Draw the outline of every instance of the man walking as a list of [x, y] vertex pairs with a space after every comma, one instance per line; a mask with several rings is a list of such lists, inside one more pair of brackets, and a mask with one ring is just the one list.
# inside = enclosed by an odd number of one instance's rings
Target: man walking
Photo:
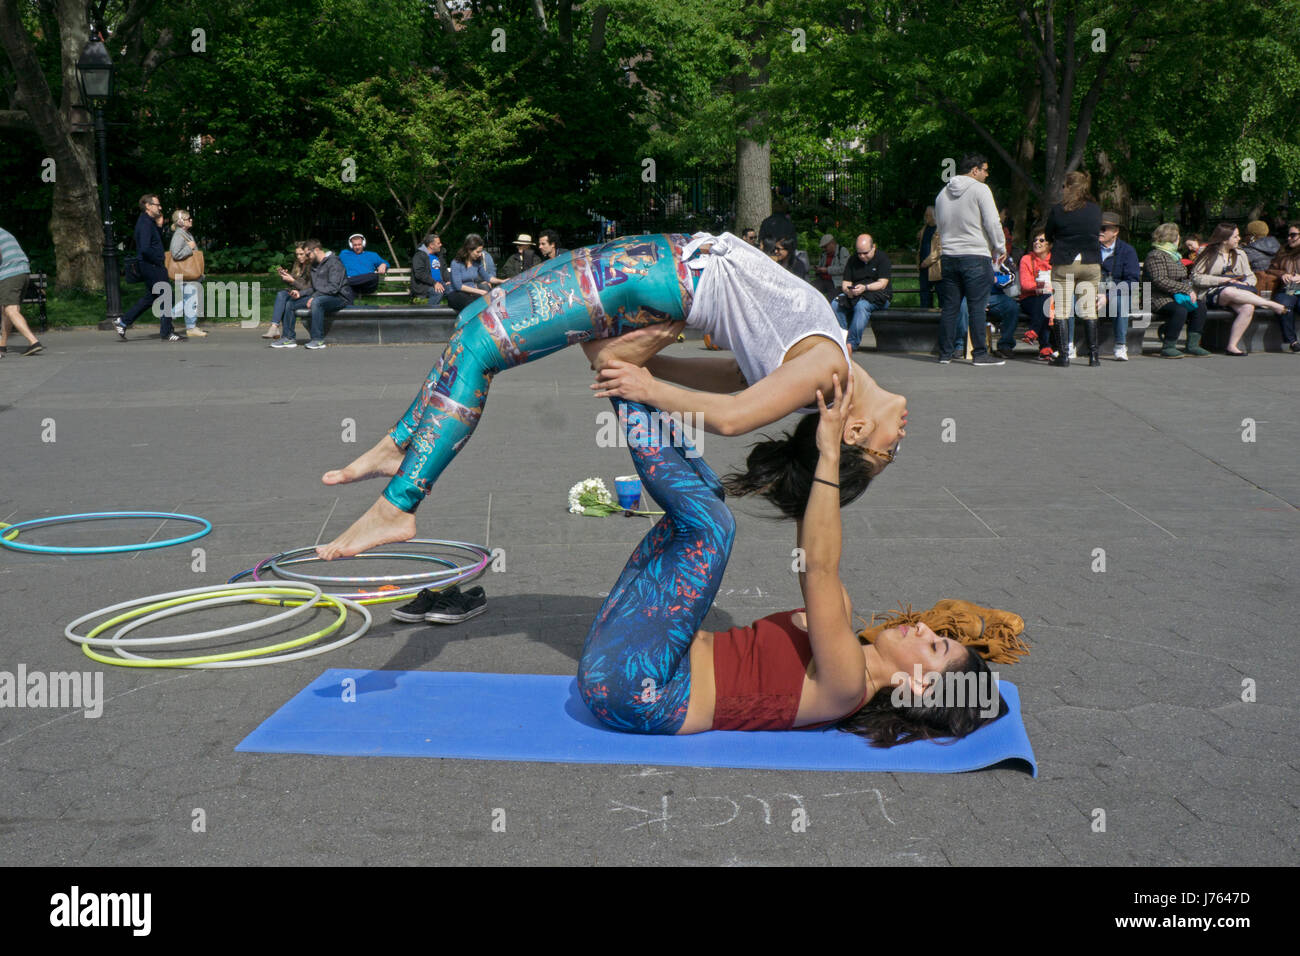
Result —
[[[1000, 263], [1006, 255], [1005, 239], [992, 193], [985, 183], [989, 174], [988, 160], [980, 154], [966, 154], [958, 167], [958, 172], [937, 196], [935, 206], [938, 233], [942, 237], [941, 262], [942, 275], [938, 285], [942, 313], [939, 338], [940, 364], [949, 364], [957, 347], [955, 340], [962, 298], [966, 299], [971, 317], [983, 317], [992, 287], [994, 261]], [[972, 364], [976, 366], [1004, 365], [1004, 360], [988, 355], [982, 321], [971, 321], [969, 327], [972, 345]]]
[[[114, 321], [114, 327], [120, 340], [125, 341], [127, 331], [141, 314], [151, 307], [163, 292], [155, 289], [170, 290], [169, 279], [166, 272], [163, 245], [158, 222], [161, 218], [162, 206], [156, 194], [146, 194], [139, 199], [140, 212], [134, 231], [140, 273], [146, 285], [145, 294], [122, 316]], [[172, 323], [172, 311], [169, 307], [162, 309], [160, 316], [160, 337], [163, 341], [178, 342], [185, 338], [174, 333]]]

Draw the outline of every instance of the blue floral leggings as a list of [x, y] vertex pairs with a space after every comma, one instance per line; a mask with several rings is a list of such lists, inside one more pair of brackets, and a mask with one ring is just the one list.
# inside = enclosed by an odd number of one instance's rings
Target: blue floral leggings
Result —
[[577, 249], [525, 271], [464, 310], [444, 352], [407, 411], [388, 434], [406, 456], [382, 495], [400, 510], [413, 513], [443, 471], [468, 440], [482, 415], [491, 381], [498, 372], [533, 360], [575, 343], [616, 336], [647, 325], [684, 319], [690, 310], [696, 277], [681, 261], [682, 246], [690, 240], [684, 235], [654, 235], [621, 238], [601, 245]]
[[601, 608], [588, 634], [578, 669], [579, 692], [595, 716], [610, 727], [633, 733], [674, 734], [684, 725], [690, 696], [690, 646], [721, 584], [735, 534], [735, 518], [723, 502], [725, 493], [717, 477], [701, 457], [687, 457], [688, 446], [679, 425], [646, 405], [614, 400], [642, 486], [666, 512], [639, 544]]

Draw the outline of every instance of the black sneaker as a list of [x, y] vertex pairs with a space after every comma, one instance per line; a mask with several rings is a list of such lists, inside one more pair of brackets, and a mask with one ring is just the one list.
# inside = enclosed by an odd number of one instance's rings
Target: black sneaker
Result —
[[972, 365], [979, 367], [984, 367], [1001, 366], [1005, 364], [1005, 360], [1000, 357], [996, 358], [989, 354], [973, 359]]
[[404, 622], [423, 622], [426, 614], [434, 607], [435, 599], [443, 595], [459, 594], [459, 587], [454, 585], [445, 592], [435, 592], [427, 588], [420, 591], [414, 600], [390, 613], [393, 619]]
[[486, 596], [482, 587], [475, 587], [464, 593], [451, 590], [435, 594], [433, 606], [424, 616], [425, 622], [444, 624], [455, 624], [464, 622], [486, 611]]
[[38, 341], [29, 345], [23, 349], [22, 354], [26, 356], [29, 355], [34, 355], [44, 350], [43, 345]]

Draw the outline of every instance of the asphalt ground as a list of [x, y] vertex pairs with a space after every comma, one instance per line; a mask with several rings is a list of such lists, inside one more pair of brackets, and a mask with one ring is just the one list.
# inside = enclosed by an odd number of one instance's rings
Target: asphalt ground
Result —
[[[439, 351], [427, 346], [268, 350], [255, 331], [216, 326], [208, 339], [176, 345], [91, 331], [48, 332], [44, 355], [0, 360], [0, 521], [115, 509], [196, 513], [213, 521], [213, 533], [191, 545], [87, 559], [0, 552], [0, 671], [103, 671], [103, 714], [94, 720], [73, 709], [0, 707], [0, 863], [61, 865], [458, 864], [932, 864], [1295, 865], [1300, 781], [1296, 652], [1299, 356], [1273, 354], [1166, 361], [1149, 358], [1051, 370], [1027, 358], [1001, 367], [939, 366], [927, 355], [861, 353], [859, 359], [884, 387], [908, 395], [911, 421], [899, 461], [846, 513], [843, 576], [859, 612], [958, 597], [1013, 610], [1025, 617], [1032, 655], [1002, 673], [1017, 684], [1041, 776], [1008, 767], [955, 775], [788, 772], [234, 753], [236, 744], [327, 667], [573, 674], [587, 627], [647, 520], [569, 516], [564, 496], [576, 480], [629, 472], [626, 451], [596, 447], [597, 416], [609, 403], [590, 397], [588, 367], [576, 348], [499, 376], [481, 426], [419, 512], [420, 534], [504, 548], [506, 571], [485, 575], [489, 612], [454, 628], [395, 624], [378, 607], [375, 627], [357, 643], [316, 659], [237, 671], [135, 670], [92, 664], [61, 633], [71, 619], [101, 606], [158, 592], [221, 582], [270, 553], [332, 539], [376, 498], [380, 483], [328, 489], [317, 479], [373, 442], [405, 408]], [[801, 603], [790, 565], [794, 528], [751, 500], [738, 502], [736, 547], [707, 626], [729, 628]], [[42, 544], [112, 544], [184, 533], [175, 522], [138, 521], [50, 527], [23, 536]], [[719, 473], [739, 464], [751, 439], [707, 436], [703, 454]], [[187, 630], [257, 616], [243, 607], [182, 617]], [[699, 355], [696, 341], [671, 351]]]

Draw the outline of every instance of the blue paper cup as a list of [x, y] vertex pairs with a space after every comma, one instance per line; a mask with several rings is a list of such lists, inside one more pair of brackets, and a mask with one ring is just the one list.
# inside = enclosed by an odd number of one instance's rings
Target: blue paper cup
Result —
[[639, 476], [631, 476], [615, 477], [616, 494], [620, 508], [627, 510], [639, 509], [642, 491], [642, 485]]

